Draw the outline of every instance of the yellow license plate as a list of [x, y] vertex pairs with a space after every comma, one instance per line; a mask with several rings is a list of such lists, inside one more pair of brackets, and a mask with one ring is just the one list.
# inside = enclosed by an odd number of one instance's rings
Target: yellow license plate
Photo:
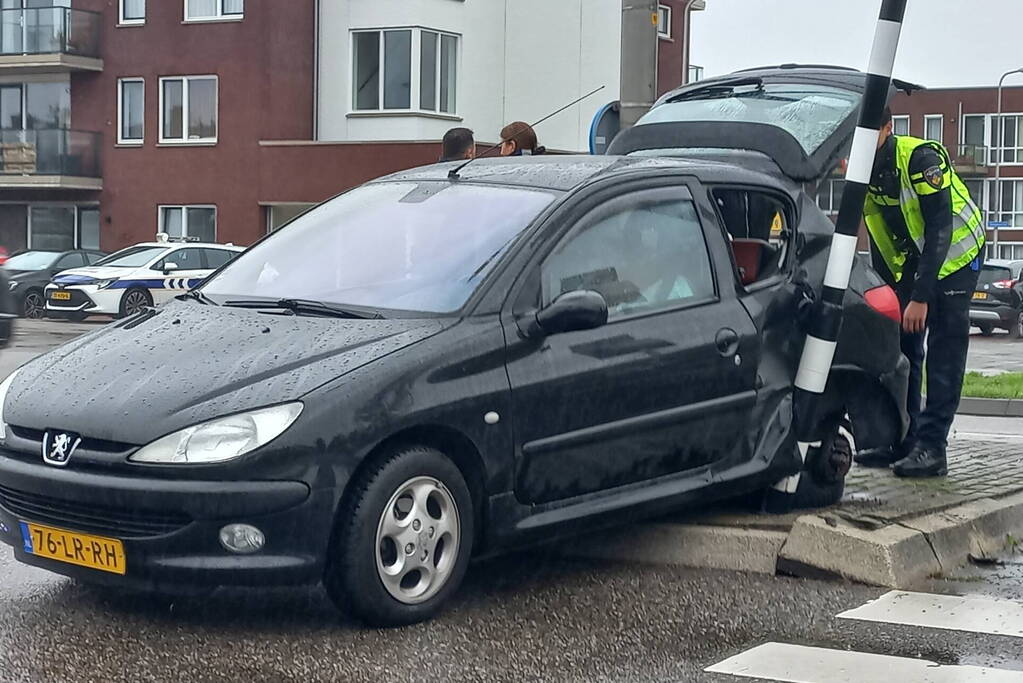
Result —
[[983, 300], [988, 298], [988, 294], [984, 292], [975, 292], [973, 295], [973, 299], [976, 300]]
[[123, 543], [119, 540], [93, 536], [30, 523], [22, 522], [21, 527], [25, 552], [33, 555], [79, 566], [122, 575], [126, 575], [126, 564]]
[[71, 299], [71, 293], [63, 291], [55, 291], [51, 293], [51, 300], [61, 300], [66, 301]]

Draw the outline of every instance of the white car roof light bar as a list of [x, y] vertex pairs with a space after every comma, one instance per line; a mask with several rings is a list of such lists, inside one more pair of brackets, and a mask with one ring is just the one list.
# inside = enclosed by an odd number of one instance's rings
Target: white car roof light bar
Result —
[[[818, 421], [819, 396], [824, 392], [834, 357], [843, 315], [843, 302], [857, 250], [857, 237], [875, 156], [881, 123], [887, 103], [893, 69], [908, 0], [882, 0], [870, 57], [859, 122], [855, 132], [845, 178], [845, 186], [819, 300], [813, 316], [795, 380], [795, 421], [800, 454], [804, 458], [815, 437], [813, 431]], [[795, 493], [799, 482], [799, 473], [777, 483], [774, 488], [787, 493]]]

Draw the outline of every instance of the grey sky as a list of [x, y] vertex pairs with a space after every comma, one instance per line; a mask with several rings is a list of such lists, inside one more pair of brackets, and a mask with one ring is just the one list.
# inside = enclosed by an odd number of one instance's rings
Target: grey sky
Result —
[[[864, 69], [867, 64], [874, 27], [882, 0], [707, 0], [707, 10], [693, 14], [691, 63], [705, 67], [707, 77], [747, 67], [793, 62], [835, 64]], [[910, 0], [895, 72], [897, 77], [931, 87], [994, 85], [1004, 72], [1023, 66], [1023, 49], [1014, 28], [1023, 24], [1023, 0]], [[1023, 85], [1023, 75], [1007, 78], [1006, 85]]]

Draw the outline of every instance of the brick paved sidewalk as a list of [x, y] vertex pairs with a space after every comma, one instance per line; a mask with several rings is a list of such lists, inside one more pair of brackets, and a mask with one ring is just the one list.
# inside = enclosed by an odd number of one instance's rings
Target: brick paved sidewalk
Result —
[[887, 469], [854, 467], [847, 477], [845, 495], [841, 504], [830, 512], [864, 528], [875, 528], [904, 519], [939, 511], [981, 498], [997, 498], [1023, 491], [1023, 440], [988, 441], [955, 439], [949, 445], [949, 473], [947, 477], [928, 479], [903, 479], [896, 477]]

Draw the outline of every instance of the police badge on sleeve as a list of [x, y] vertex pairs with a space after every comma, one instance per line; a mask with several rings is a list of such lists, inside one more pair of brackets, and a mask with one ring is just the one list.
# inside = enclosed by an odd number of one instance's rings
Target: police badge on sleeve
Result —
[[929, 185], [936, 189], [940, 189], [943, 187], [944, 173], [940, 166], [933, 166], [924, 171], [924, 178]]

